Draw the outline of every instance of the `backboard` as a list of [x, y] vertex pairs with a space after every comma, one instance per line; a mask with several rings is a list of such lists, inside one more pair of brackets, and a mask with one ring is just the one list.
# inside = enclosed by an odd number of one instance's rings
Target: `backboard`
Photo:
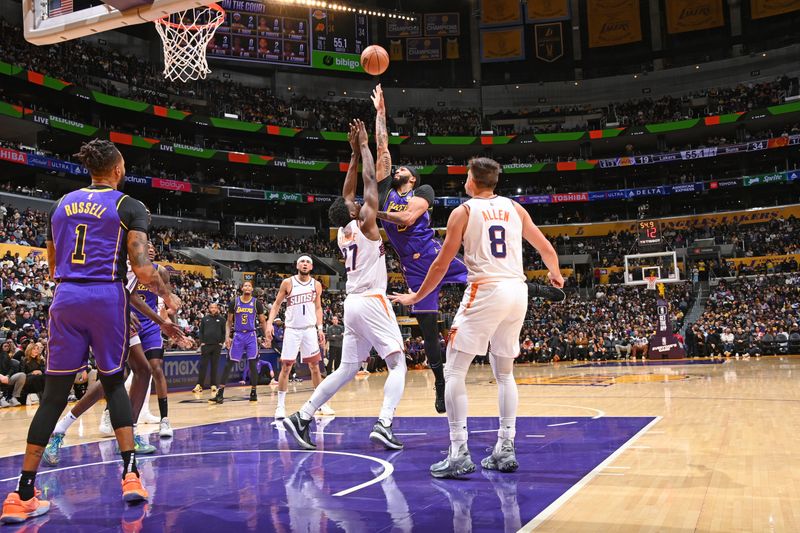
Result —
[[646, 285], [648, 276], [655, 276], [658, 283], [671, 283], [680, 282], [681, 278], [677, 260], [677, 254], [673, 251], [660, 252], [624, 255], [624, 283], [628, 285]]

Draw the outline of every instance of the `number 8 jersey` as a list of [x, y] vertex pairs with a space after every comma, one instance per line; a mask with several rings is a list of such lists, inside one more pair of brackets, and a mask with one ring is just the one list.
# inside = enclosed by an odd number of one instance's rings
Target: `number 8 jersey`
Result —
[[511, 199], [500, 196], [489, 198], [472, 198], [464, 204], [468, 210], [468, 221], [463, 238], [464, 250], [464, 261], [468, 270], [468, 282], [511, 280], [525, 280], [522, 256], [522, 221]]
[[346, 290], [347, 294], [385, 294], [388, 280], [384, 245], [381, 240], [374, 241], [366, 237], [362, 232], [358, 220], [352, 220], [348, 225], [338, 230], [337, 243], [344, 257], [345, 267], [347, 274]]

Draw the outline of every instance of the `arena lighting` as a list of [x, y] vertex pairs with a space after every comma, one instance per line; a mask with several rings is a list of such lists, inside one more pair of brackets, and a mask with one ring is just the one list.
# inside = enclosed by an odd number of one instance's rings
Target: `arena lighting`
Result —
[[385, 18], [392, 18], [410, 21], [418, 17], [397, 12], [390, 12], [376, 11], [364, 8], [357, 7], [337, 2], [330, 2], [318, 0], [277, 0], [279, 3], [291, 5], [305, 6], [315, 8], [322, 8], [336, 11], [351, 12]]

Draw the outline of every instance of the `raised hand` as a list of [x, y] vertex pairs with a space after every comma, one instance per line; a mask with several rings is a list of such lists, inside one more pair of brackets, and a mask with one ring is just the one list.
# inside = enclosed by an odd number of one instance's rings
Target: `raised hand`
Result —
[[353, 123], [357, 129], [358, 137], [358, 141], [360, 145], [364, 145], [368, 143], [368, 136], [364, 122], [359, 119], [354, 119]]
[[371, 97], [370, 97], [377, 112], [385, 112], [385, 107], [383, 95], [382, 88], [379, 83], [372, 92]]
[[348, 141], [350, 145], [352, 152], [358, 154], [359, 152], [358, 133], [358, 129], [352, 121], [350, 124], [348, 135]]

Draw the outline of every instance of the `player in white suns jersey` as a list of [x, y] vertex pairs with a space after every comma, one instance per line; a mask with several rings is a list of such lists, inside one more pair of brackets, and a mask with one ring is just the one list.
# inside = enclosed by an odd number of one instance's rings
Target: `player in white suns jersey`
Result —
[[418, 292], [403, 295], [395, 294], [391, 299], [404, 305], [411, 305], [422, 299], [439, 284], [449, 265], [463, 243], [464, 251], [463, 257], [468, 270], [468, 285], [450, 331], [445, 370], [446, 388], [445, 399], [450, 431], [450, 450], [447, 458], [430, 466], [431, 475], [441, 478], [459, 477], [475, 470], [467, 445], [467, 400], [465, 378], [473, 359], [476, 355], [489, 353], [491, 365], [499, 390], [500, 425], [497, 442], [491, 455], [481, 461], [482, 468], [511, 473], [519, 467], [514, 452], [515, 423], [518, 400], [517, 386], [513, 376], [513, 360], [519, 353], [519, 337], [528, 306], [528, 293], [522, 258], [522, 242], [523, 238], [537, 249], [549, 271], [548, 276], [552, 285], [559, 288], [563, 286], [557, 255], [553, 247], [532, 221], [529, 214], [518, 203], [494, 193], [500, 170], [499, 164], [489, 158], [475, 158], [470, 161], [465, 189], [471, 199], [450, 214], [445, 241]]
[[[378, 206], [378, 193], [374, 160], [369, 148], [367, 134], [363, 122], [357, 120], [352, 123], [348, 137], [353, 151], [341, 197], [337, 198], [329, 210], [329, 221], [339, 228], [337, 242], [344, 258], [347, 281], [347, 296], [344, 303], [344, 331], [341, 365], [320, 384], [300, 411], [284, 419], [284, 425], [304, 449], [315, 449], [309, 437], [310, 422], [316, 410], [341, 388], [355, 377], [361, 362], [367, 359], [373, 346], [386, 363], [389, 373], [385, 383], [383, 405], [369, 438], [389, 449], [400, 450], [403, 446], [392, 433], [392, 423], [395, 410], [403, 394], [407, 369], [405, 363], [402, 338], [393, 309], [386, 295], [387, 275], [384, 248], [376, 221]], [[359, 156], [363, 159], [364, 205], [360, 207], [355, 201]]]
[[[311, 277], [314, 261], [307, 255], [303, 255], [296, 260], [297, 274], [282, 281], [267, 320], [267, 340], [271, 343], [274, 332], [273, 322], [277, 316], [283, 302], [286, 301], [285, 332], [281, 355], [281, 369], [278, 381], [278, 401], [274, 419], [279, 420], [286, 417], [285, 400], [290, 375], [299, 351], [302, 361], [309, 366], [313, 386], [317, 387], [323, 380], [319, 363], [321, 359], [320, 349], [325, 343], [321, 303], [322, 287], [320, 282]], [[320, 409], [323, 415], [332, 415], [336, 413], [325, 403]]]

